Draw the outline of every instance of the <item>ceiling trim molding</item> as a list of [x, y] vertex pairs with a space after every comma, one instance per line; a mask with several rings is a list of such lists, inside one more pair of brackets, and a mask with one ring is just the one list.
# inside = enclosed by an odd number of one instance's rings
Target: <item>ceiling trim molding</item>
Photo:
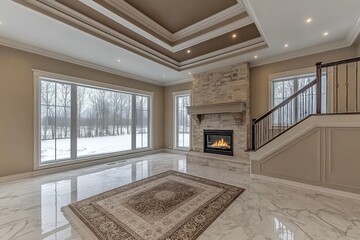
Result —
[[225, 59], [229, 58], [229, 59], [249, 52], [253, 50], [258, 50], [267, 47], [267, 44], [265, 43], [259, 43], [254, 45], [240, 49], [236, 50], [237, 51], [230, 52], [207, 59], [187, 65], [181, 67], [181, 70], [185, 70], [197, 67], [203, 66], [207, 64], [213, 63], [217, 61], [225, 60]]
[[[78, 26], [91, 30], [92, 32], [118, 43], [125, 49], [131, 49], [136, 52], [141, 54], [144, 56], [148, 56], [151, 60], [156, 61], [177, 70], [179, 62], [176, 61], [132, 39], [97, 22], [69, 8], [55, 2], [47, 2], [50, 0], [45, 0], [50, 6], [40, 3], [34, 0], [30, 0], [31, 3], [36, 6], [58, 16], [75, 24]], [[71, 14], [75, 14], [74, 18]], [[58, 10], [60, 7], [61, 11]]]
[[352, 29], [346, 39], [347, 43], [350, 45], [352, 45], [356, 40], [360, 32], [360, 14]]
[[351, 44], [350, 44], [345, 41], [338, 41], [326, 45], [322, 45], [298, 50], [284, 54], [279, 55], [251, 62], [250, 63], [250, 67], [255, 67], [269, 64], [283, 61], [290, 60], [296, 58], [303, 57], [328, 51], [330, 51], [351, 46]]
[[[169, 41], [173, 40], [172, 39], [172, 33], [171, 33], [148, 17], [124, 1], [118, 2], [120, 1], [106, 0], [104, 1], [109, 4], [118, 10], [122, 12], [127, 14], [127, 15], [146, 27], [147, 27]], [[148, 39], [153, 41], [155, 37], [146, 31], [132, 23], [128, 21], [114, 13], [110, 10], [95, 2], [91, 0], [79, 0], [84, 4], [98, 12], [99, 12], [109, 17], [112, 16], [111, 19], [128, 28], [137, 33], [142, 35]]]
[[264, 40], [268, 45], [270, 47], [269, 41], [268, 41], [264, 31], [263, 30], [257, 17], [254, 10], [251, 5], [250, 0], [237, 0], [239, 4], [240, 2], [245, 8], [247, 12], [254, 22], [257, 28]]
[[165, 84], [162, 82], [128, 73], [122, 71], [92, 63], [86, 61], [71, 57], [51, 51], [36, 47], [26, 44], [0, 37], [0, 45], [20, 50], [50, 58], [70, 63], [89, 68], [116, 75], [127, 78], [160, 86], [162, 86]]
[[[219, 58], [223, 58], [229, 54], [224, 54], [220, 56], [216, 55], [224, 53], [229, 52], [229, 48], [222, 49], [225, 51], [217, 51], [194, 58], [184, 62], [179, 62], [168, 57], [136, 41], [131, 39], [104, 25], [93, 20], [88, 17], [73, 10], [54, 1], [47, 0], [43, 0], [43, 2], [39, 2], [34, 0], [29, 0], [33, 5], [38, 7], [67, 21], [69, 21], [76, 26], [88, 30], [91, 34], [101, 38], [104, 40], [123, 48], [134, 52], [144, 57], [178, 71], [186, 70], [191, 66], [197, 66], [206, 64]], [[248, 42], [245, 42], [231, 47], [238, 48], [242, 46], [247, 46]], [[243, 24], [246, 24], [250, 18], [245, 18]], [[186, 63], [186, 66], [182, 65]]]
[[206, 60], [210, 59], [213, 60], [217, 58], [215, 57], [221, 58], [225, 57], [228, 55], [238, 54], [240, 52], [246, 51], [250, 49], [260, 47], [258, 46], [263, 46], [267, 45], [264, 41], [262, 37], [258, 37], [258, 38], [253, 39], [222, 49], [195, 58], [181, 62], [181, 66], [187, 66], [193, 63], [197, 64], [201, 61], [205, 59]]
[[172, 39], [172, 41], [178, 41], [182, 39], [198, 32], [206, 29], [212, 26], [227, 20], [231, 18], [244, 12], [245, 12], [243, 5], [238, 3], [238, 4], [224, 10], [218, 13], [196, 23], [173, 34]]
[[[206, 29], [216, 24], [218, 24], [231, 18], [246, 11], [242, 3], [241, 2], [209, 17], [198, 22], [175, 33], [172, 33], [132, 6], [124, 1], [104, 0], [109, 4], [114, 7], [118, 10], [125, 13], [130, 17], [141, 24], [155, 32], [166, 39], [171, 42], [175, 42], [187, 37], [198, 32]], [[92, 0], [80, 0], [85, 4]], [[97, 4], [99, 7], [103, 7]], [[90, 6], [89, 4], [86, 5]]]
[[[81, 2], [112, 19], [114, 21], [130, 29], [136, 33], [146, 38], [150, 41], [174, 53], [185, 49], [201, 43], [213, 38], [217, 37], [239, 28], [247, 26], [253, 23], [253, 21], [250, 16], [248, 16], [219, 28], [196, 37], [189, 40], [173, 46], [161, 40], [147, 32], [127, 21], [104, 7], [90, 0], [81, 0]], [[55, 3], [49, 0], [44, 0], [50, 3], [55, 7], [67, 12], [76, 17], [81, 18], [86, 22], [90, 22], [93, 24], [97, 25], [98, 28], [104, 30], [111, 31], [113, 35], [119, 33], [114, 31], [107, 27], [101, 24], [101, 25], [95, 21], [79, 13], [61, 5]], [[146, 16], [130, 5], [123, 1], [121, 3], [111, 0], [106, 1], [112, 3], [118, 6], [128, 6], [128, 8], [133, 10], [126, 10], [129, 11], [134, 11], [134, 14], [138, 14], [147, 18]], [[123, 41], [131, 41], [135, 45], [139, 45], [139, 43], [121, 34], [120, 34], [125, 40]], [[237, 8], [236, 11], [244, 11], [244, 9]], [[172, 34], [168, 39], [173, 42]], [[157, 23], [153, 22], [153, 24], [158, 25]], [[150, 17], [148, 21], [152, 21]], [[155, 32], [157, 30], [151, 29]], [[179, 40], [183, 38], [181, 38], [174, 40]], [[141, 44], [140, 47], [144, 45]], [[123, 8], [127, 9], [127, 7]], [[170, 32], [167, 33], [171, 34]]]
[[253, 23], [253, 21], [250, 16], [241, 19], [227, 25], [221, 28], [216, 29], [212, 31], [199, 36], [192, 39], [188, 41], [184, 42], [172, 47], [172, 52], [177, 52], [201, 43], [213, 38], [217, 37], [240, 28], [247, 26]]
[[169, 82], [164, 83], [163, 86], [170, 86], [184, 83], [191, 82], [192, 82], [192, 78], [186, 78], [188, 79], [177, 80]]

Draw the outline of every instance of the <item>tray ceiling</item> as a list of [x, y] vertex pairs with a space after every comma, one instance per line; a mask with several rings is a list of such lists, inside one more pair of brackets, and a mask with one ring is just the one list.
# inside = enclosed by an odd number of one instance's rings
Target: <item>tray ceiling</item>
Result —
[[180, 71], [210, 63], [222, 59], [232, 57], [267, 47], [267, 45], [250, 16], [247, 13], [241, 2], [234, 0], [194, 0], [149, 0], [145, 1], [135, 0], [82, 0], [78, 1], [68, 0], [40, 0], [34, 1], [17, 0], [15, 1], [97, 37], [175, 70]]
[[[127, 3], [148, 17], [172, 33], [175, 33], [200, 21], [210, 17], [230, 7], [238, 4], [237, 0], [195, 0], [156, 0], [124, 0]], [[115, 1], [118, 2], [124, 2], [120, 0]]]

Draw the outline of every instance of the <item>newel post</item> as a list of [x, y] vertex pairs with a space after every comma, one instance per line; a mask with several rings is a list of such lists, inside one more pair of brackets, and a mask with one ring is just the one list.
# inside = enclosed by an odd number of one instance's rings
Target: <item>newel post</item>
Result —
[[256, 119], [252, 119], [252, 150], [254, 151], [256, 150], [255, 141], [256, 143], [255, 134], [256, 134], [255, 131], [255, 125]]
[[321, 105], [322, 93], [322, 66], [321, 68], [322, 62], [318, 62], [317, 64], [316, 62], [316, 76], [317, 86], [316, 91], [317, 107], [316, 112], [317, 114], [321, 114], [322, 104]]

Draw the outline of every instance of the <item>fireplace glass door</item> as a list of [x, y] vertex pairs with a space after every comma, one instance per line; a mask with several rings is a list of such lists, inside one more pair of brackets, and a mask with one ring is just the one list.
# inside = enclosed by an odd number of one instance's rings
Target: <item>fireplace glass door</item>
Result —
[[233, 156], [233, 131], [231, 130], [204, 130], [204, 152], [211, 153], [229, 155]]

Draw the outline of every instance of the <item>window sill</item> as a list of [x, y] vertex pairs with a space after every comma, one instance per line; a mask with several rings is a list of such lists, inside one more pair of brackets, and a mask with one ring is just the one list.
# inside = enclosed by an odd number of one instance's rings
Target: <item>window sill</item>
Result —
[[143, 148], [139, 149], [120, 152], [105, 154], [101, 154], [94, 156], [88, 156], [82, 157], [75, 159], [66, 159], [57, 161], [53, 161], [48, 163], [38, 164], [40, 165], [35, 166], [34, 170], [38, 170], [50, 168], [63, 166], [76, 164], [89, 162], [108, 159], [111, 158], [121, 157], [138, 153], [146, 152], [148, 151], [155, 150], [152, 148]]
[[176, 149], [174, 146], [173, 150], [187, 152], [191, 151], [190, 150], [190, 148], [181, 148], [177, 147]]

